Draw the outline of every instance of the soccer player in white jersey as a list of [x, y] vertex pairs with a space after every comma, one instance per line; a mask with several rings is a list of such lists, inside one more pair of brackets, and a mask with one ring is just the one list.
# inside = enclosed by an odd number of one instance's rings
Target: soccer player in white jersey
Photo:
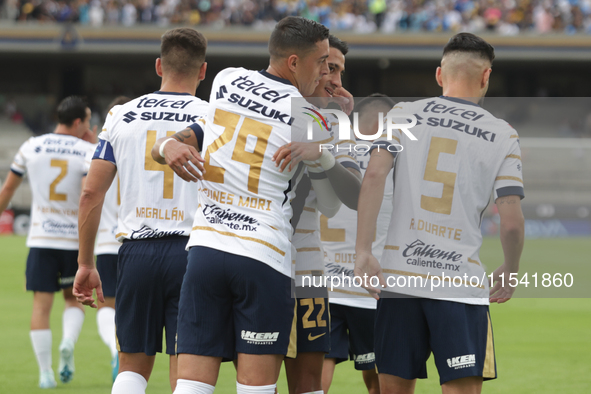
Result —
[[[494, 48], [480, 38], [469, 33], [461, 33], [452, 37], [444, 49], [441, 64], [436, 73], [437, 82], [443, 89], [443, 96], [411, 102], [397, 103], [388, 116], [395, 124], [413, 114], [420, 123], [410, 129], [393, 130], [390, 142], [386, 138], [376, 142], [363, 183], [359, 203], [355, 275], [377, 276], [386, 288], [376, 287], [376, 282], [368, 283], [368, 290], [379, 298], [375, 328], [376, 361], [382, 393], [413, 393], [417, 378], [426, 378], [426, 360], [433, 351], [443, 393], [480, 393], [483, 380], [496, 379], [496, 365], [488, 302], [505, 302], [511, 298], [514, 290], [507, 282], [502, 286], [498, 275], [517, 274], [523, 245], [524, 223], [520, 200], [524, 196], [518, 135], [513, 128], [478, 105], [487, 91], [494, 53]], [[479, 255], [482, 239], [480, 228], [482, 215], [490, 200], [491, 190], [499, 212], [504, 263], [494, 271], [495, 285], [490, 291]], [[371, 249], [376, 220], [386, 178], [394, 163], [393, 213], [380, 266]], [[405, 148], [396, 156], [391, 143], [400, 143]], [[405, 298], [388, 298], [396, 294]]]
[[105, 194], [117, 173], [120, 185], [120, 204], [117, 239], [123, 243], [119, 250], [116, 298], [116, 330], [119, 349], [119, 373], [112, 387], [112, 394], [144, 393], [153, 367], [156, 352], [162, 352], [162, 332], [166, 330], [166, 351], [170, 356], [170, 382], [173, 389], [176, 383], [175, 339], [179, 292], [186, 266], [186, 245], [191, 228], [193, 212], [197, 209], [196, 185], [177, 178], [171, 169], [153, 161], [149, 153], [158, 138], [190, 125], [200, 134], [201, 127], [195, 123], [207, 110], [207, 103], [194, 96], [196, 89], [205, 76], [206, 66], [205, 60], [206, 40], [198, 31], [188, 28], [168, 30], [162, 37], [161, 57], [156, 60], [156, 73], [163, 78], [160, 91], [142, 96], [111, 110], [105, 122], [80, 201], [80, 245], [79, 266], [74, 286], [74, 293], [80, 302], [95, 307], [92, 291], [96, 288], [99, 301], [104, 302], [100, 278], [93, 260], [93, 248]]
[[[320, 180], [329, 179], [334, 200], [340, 199], [346, 206], [356, 209], [360, 185], [360, 173], [353, 148], [354, 142], [349, 139], [333, 143], [341, 149], [330, 152], [335, 156], [335, 167], [321, 173], [310, 167], [296, 190], [294, 202], [294, 219], [299, 214], [296, 207], [302, 207], [300, 217], [291, 223], [296, 226], [293, 241], [296, 251], [295, 266], [297, 345], [298, 352], [295, 359], [286, 358], [285, 363], [289, 392], [293, 394], [322, 392], [322, 374], [324, 355], [330, 351], [330, 321], [328, 303], [328, 293], [326, 288], [303, 287], [302, 277], [322, 277], [324, 272], [324, 257], [320, 240], [318, 215], [319, 211], [329, 217], [334, 216], [341, 205], [329, 200], [325, 205], [318, 198], [317, 192], [322, 196]], [[307, 100], [320, 108], [326, 108], [333, 98], [348, 92], [344, 91], [341, 78], [345, 68], [345, 56], [348, 51], [348, 45], [331, 34], [329, 40], [328, 74], [323, 77], [313, 93]], [[339, 135], [337, 119], [332, 115], [327, 115], [325, 124], [330, 126], [329, 132], [333, 135]], [[346, 168], [350, 171], [341, 171], [338, 167]]]
[[[291, 292], [291, 205], [294, 172], [302, 172], [302, 166], [282, 172], [273, 159], [280, 147], [305, 138], [305, 126], [292, 127], [295, 121], [290, 99], [311, 94], [324, 74], [328, 74], [328, 29], [318, 23], [298, 17], [287, 17], [277, 24], [269, 40], [270, 64], [265, 71], [253, 71], [240, 68], [225, 69], [216, 76], [213, 84], [204, 137], [204, 177], [198, 194], [199, 204], [189, 244], [189, 261], [181, 292], [179, 311], [177, 348], [179, 377], [175, 394], [213, 393], [222, 360], [237, 360], [237, 390], [238, 394], [255, 393], [274, 393], [282, 359], [288, 354], [293, 357], [294, 309], [295, 304]], [[313, 155], [301, 158], [312, 161], [322, 157], [317, 145]]]
[[[118, 251], [121, 244], [116, 238], [118, 213], [120, 203], [119, 186], [119, 181], [116, 177], [105, 195], [95, 246], [96, 266], [100, 276], [105, 303], [97, 303], [98, 310], [96, 315], [98, 332], [102, 340], [109, 349], [111, 356], [112, 379], [114, 381], [118, 373], [119, 362], [115, 331], [115, 301], [117, 277], [117, 267]], [[109, 111], [115, 106], [127, 103], [131, 99], [124, 96], [119, 96], [108, 105]], [[94, 152], [87, 156], [86, 164], [89, 168]]]
[[10, 172], [0, 194], [0, 212], [4, 211], [25, 174], [29, 176], [33, 197], [31, 212], [31, 225], [26, 245], [30, 248], [26, 271], [26, 288], [34, 293], [30, 335], [40, 371], [39, 387], [52, 388], [56, 386], [52, 363], [52, 333], [50, 327], [50, 315], [55, 293], [61, 289], [65, 300], [65, 308], [63, 316], [63, 335], [60, 347], [60, 379], [64, 384], [72, 380], [74, 372], [73, 350], [84, 320], [84, 312], [72, 294], [72, 286], [77, 267], [78, 241], [77, 216], [82, 180], [86, 173], [84, 163], [86, 155], [93, 150], [93, 145], [80, 139], [91, 132], [89, 128], [91, 112], [86, 103], [79, 97], [71, 96], [63, 100], [57, 108], [58, 124], [53, 133], [31, 138], [22, 145], [14, 159]]
[[[320, 215], [320, 235], [325, 258], [325, 274], [330, 277], [335, 277], [334, 288], [329, 289], [329, 297], [331, 318], [330, 351], [325, 357], [322, 375], [322, 387], [326, 394], [331, 385], [336, 365], [349, 359], [354, 361], [356, 369], [362, 371], [363, 380], [370, 394], [379, 394], [378, 376], [375, 370], [374, 337], [373, 332], [375, 316], [376, 302], [364, 289], [349, 285], [344, 278], [354, 278], [355, 247], [357, 224], [357, 211], [343, 205], [333, 218]], [[374, 135], [379, 126], [379, 113], [386, 114], [394, 105], [393, 100], [381, 94], [373, 94], [357, 103], [354, 110], [359, 116], [359, 132], [365, 135]], [[392, 172], [387, 177], [385, 190], [379, 213], [376, 231], [372, 246], [373, 255], [379, 260], [385, 245], [392, 209]], [[371, 141], [357, 140], [356, 155], [362, 175], [366, 171], [370, 155]]]

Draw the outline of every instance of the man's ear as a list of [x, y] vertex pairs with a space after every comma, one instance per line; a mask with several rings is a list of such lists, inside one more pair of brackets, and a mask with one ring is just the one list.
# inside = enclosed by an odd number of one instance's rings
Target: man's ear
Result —
[[199, 73], [199, 81], [203, 81], [205, 79], [207, 67], [207, 62], [204, 62], [200, 68]]
[[299, 61], [300, 61], [299, 57], [295, 54], [291, 54], [287, 59], [287, 65], [289, 69], [291, 72], [295, 72]]
[[162, 63], [160, 58], [157, 58], [155, 64], [155, 68], [156, 72], [159, 77], [162, 77]]
[[488, 67], [483, 73], [481, 83], [481, 88], [483, 88], [488, 85], [491, 72], [492, 72], [492, 68]]
[[442, 71], [441, 67], [437, 67], [436, 72], [436, 73], [435, 77], [437, 82], [440, 87], [443, 87], [442, 82]]

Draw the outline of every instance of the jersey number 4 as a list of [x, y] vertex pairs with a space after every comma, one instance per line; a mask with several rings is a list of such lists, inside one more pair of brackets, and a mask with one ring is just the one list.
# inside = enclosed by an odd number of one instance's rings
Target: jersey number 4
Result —
[[[248, 190], [253, 193], [258, 194], [260, 175], [265, 152], [267, 147], [269, 137], [272, 131], [272, 126], [259, 122], [249, 118], [244, 118], [238, 133], [231, 159], [249, 166], [248, 179]], [[225, 169], [211, 164], [211, 155], [215, 154], [221, 147], [232, 141], [236, 132], [236, 127], [240, 121], [241, 115], [235, 114], [217, 108], [214, 117], [214, 124], [224, 127], [223, 133], [209, 145], [204, 157], [205, 180], [218, 183], [224, 183]]]

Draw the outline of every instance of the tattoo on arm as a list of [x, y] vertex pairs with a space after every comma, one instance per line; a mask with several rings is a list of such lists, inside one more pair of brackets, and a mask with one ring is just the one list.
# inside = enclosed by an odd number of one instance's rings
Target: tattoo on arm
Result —
[[506, 196], [498, 198], [497, 203], [498, 205], [509, 204], [507, 205], [514, 204], [515, 204], [519, 202], [519, 197], [517, 196]]
[[178, 132], [172, 136], [174, 138], [180, 142], [182, 142], [181, 143], [185, 141], [185, 139], [190, 138], [192, 134], [192, 129], [188, 128], [187, 128], [183, 130], [179, 132]]

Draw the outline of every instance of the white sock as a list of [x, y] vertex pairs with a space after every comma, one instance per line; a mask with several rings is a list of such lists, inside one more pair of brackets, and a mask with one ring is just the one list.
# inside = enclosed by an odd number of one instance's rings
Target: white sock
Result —
[[69, 307], [64, 310], [63, 317], [63, 332], [62, 341], [65, 339], [70, 339], [74, 343], [76, 343], [81, 330], [84, 319], [84, 313], [81, 308], [73, 307]]
[[243, 385], [237, 382], [237, 394], [275, 394], [276, 384], [263, 386], [253, 386]]
[[318, 391], [311, 392], [305, 393], [302, 394], [324, 394], [324, 391], [323, 390], [320, 390]]
[[110, 307], [104, 307], [99, 309], [97, 313], [97, 323], [99, 335], [104, 343], [109, 349], [111, 353], [111, 357], [115, 357], [118, 353], [116, 345], [115, 326], [115, 310]]
[[173, 394], [213, 394], [215, 387], [205, 383], [189, 380], [181, 379], [177, 379], [177, 383], [176, 388]]
[[51, 329], [44, 329], [40, 330], [30, 330], [30, 336], [34, 352], [41, 372], [47, 371], [51, 371], [52, 365], [52, 334]]
[[129, 371], [125, 371], [119, 373], [112, 387], [111, 394], [144, 394], [147, 386], [147, 382], [143, 376], [137, 373]]

